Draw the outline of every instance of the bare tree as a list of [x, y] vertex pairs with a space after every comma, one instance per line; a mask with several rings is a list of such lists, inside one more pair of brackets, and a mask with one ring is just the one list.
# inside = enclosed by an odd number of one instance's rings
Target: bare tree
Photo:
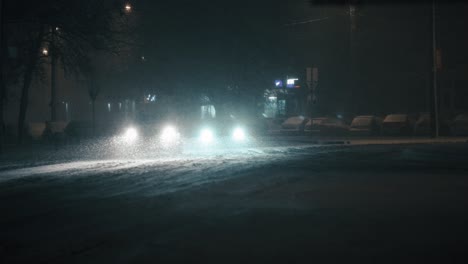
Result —
[[[52, 61], [57, 60], [65, 71], [78, 75], [85, 75], [89, 74], [92, 50], [99, 50], [117, 54], [123, 51], [130, 43], [128, 35], [129, 29], [128, 17], [124, 15], [124, 7], [122, 1], [110, 0], [95, 1], [91, 0], [45, 0], [41, 1], [9, 0], [5, 7], [8, 11], [9, 17], [7, 18], [9, 23], [20, 23], [32, 33], [26, 44], [27, 48], [22, 50], [24, 54], [22, 81], [20, 107], [18, 118], [18, 141], [22, 142], [25, 121], [28, 105], [29, 93], [34, 75], [47, 60], [42, 51], [47, 49], [47, 55], [52, 57]], [[54, 98], [52, 98], [51, 107], [54, 107]]]

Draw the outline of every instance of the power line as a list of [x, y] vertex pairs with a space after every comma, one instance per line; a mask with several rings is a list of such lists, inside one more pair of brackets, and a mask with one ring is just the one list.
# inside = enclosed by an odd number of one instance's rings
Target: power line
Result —
[[325, 18], [311, 19], [303, 21], [295, 22], [286, 24], [283, 26], [289, 26], [293, 25], [304, 24], [316, 22], [326, 20], [330, 18], [328, 17], [323, 17]]

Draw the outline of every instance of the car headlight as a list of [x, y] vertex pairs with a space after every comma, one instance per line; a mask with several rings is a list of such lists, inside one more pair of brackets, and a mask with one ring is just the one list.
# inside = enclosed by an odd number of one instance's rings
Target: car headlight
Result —
[[209, 143], [213, 141], [214, 139], [214, 134], [212, 130], [208, 129], [203, 129], [200, 134], [199, 139], [201, 142], [205, 143]]
[[237, 128], [233, 130], [232, 136], [233, 140], [238, 141], [244, 141], [246, 139], [246, 135], [245, 131], [241, 128]]
[[180, 137], [180, 134], [175, 127], [169, 126], [168, 126], [163, 129], [161, 134], [160, 135], [160, 139], [163, 144], [167, 144], [168, 145], [173, 144], [179, 141]]
[[138, 136], [138, 132], [136, 128], [130, 127], [131, 128], [127, 128], [123, 135], [123, 140], [128, 143], [131, 143], [137, 140]]

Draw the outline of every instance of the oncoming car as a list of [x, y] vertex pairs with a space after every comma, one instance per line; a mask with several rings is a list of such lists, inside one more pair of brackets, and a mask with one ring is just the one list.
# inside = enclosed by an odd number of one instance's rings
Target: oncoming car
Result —
[[175, 124], [149, 125], [143, 126], [134, 124], [125, 126], [119, 132], [118, 136], [115, 138], [122, 153], [147, 153], [149, 150], [149, 155], [162, 155], [174, 153], [182, 153], [186, 146], [193, 146], [197, 148], [202, 149], [217, 147], [230, 147], [243, 146], [250, 141], [251, 137], [244, 125], [239, 124], [239, 122], [225, 122], [210, 120], [210, 122], [202, 122], [194, 126]]
[[177, 153], [182, 151], [182, 147], [183, 139], [179, 130], [175, 125], [164, 125], [156, 127], [142, 126], [132, 124], [124, 126], [119, 132], [119, 133], [114, 139], [114, 141], [119, 148], [121, 153], [132, 155], [140, 153], [147, 155], [153, 154], [158, 155], [163, 155], [169, 153]]
[[240, 122], [234, 119], [230, 118], [231, 119], [225, 119], [213, 120], [207, 121], [195, 126], [193, 135], [199, 146], [221, 145], [228, 146], [234, 146], [241, 145], [247, 142], [250, 138], [250, 134], [248, 133], [245, 125], [241, 125]]

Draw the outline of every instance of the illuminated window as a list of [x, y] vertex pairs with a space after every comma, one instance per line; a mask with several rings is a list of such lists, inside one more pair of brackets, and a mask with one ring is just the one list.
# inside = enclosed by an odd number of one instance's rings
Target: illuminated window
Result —
[[264, 106], [264, 111], [263, 116], [267, 117], [268, 118], [272, 118], [276, 117], [277, 111], [277, 97], [275, 96], [269, 96], [267, 100], [265, 101]]
[[201, 117], [202, 119], [215, 118], [216, 116], [216, 111], [214, 106], [212, 105], [204, 105], [202, 106], [201, 107]]
[[295, 82], [299, 79], [295, 78], [289, 78], [291, 79], [287, 79], [287, 86], [288, 88], [292, 88], [295, 87]]
[[285, 116], [286, 114], [286, 100], [278, 100], [277, 107], [279, 117], [280, 116]]

